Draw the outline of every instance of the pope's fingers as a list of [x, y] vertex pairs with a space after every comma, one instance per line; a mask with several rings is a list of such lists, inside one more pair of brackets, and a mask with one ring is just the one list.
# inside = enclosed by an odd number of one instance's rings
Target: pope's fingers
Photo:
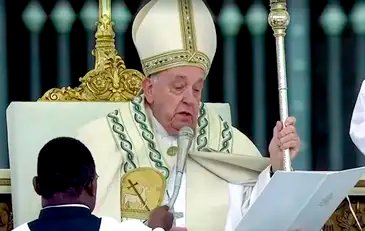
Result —
[[282, 138], [287, 135], [292, 133], [295, 134], [296, 134], [296, 128], [294, 126], [290, 125], [286, 127], [281, 130], [278, 135], [280, 139], [281, 138]]
[[297, 149], [297, 145], [299, 144], [297, 140], [291, 140], [289, 141], [284, 143], [280, 145], [280, 148], [282, 151], [286, 149]]
[[283, 127], [281, 122], [279, 121], [277, 121], [275, 126], [273, 130], [273, 133], [274, 137], [278, 136], [279, 132], [281, 131]]
[[296, 141], [298, 140], [298, 138], [296, 134], [294, 133], [290, 133], [286, 135], [281, 137], [280, 139], [279, 137], [280, 144], [283, 144], [293, 140]]
[[172, 231], [187, 231], [187, 228], [181, 227], [173, 227], [169, 230]]
[[291, 125], [295, 125], [296, 123], [296, 118], [294, 117], [288, 117], [285, 122], [286, 127], [287, 126]]

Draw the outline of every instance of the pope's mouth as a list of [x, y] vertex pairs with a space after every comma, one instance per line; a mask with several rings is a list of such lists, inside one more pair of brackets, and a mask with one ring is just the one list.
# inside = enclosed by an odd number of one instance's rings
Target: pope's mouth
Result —
[[178, 114], [184, 116], [192, 116], [192, 114], [188, 112], [180, 112], [176, 114]]
[[191, 113], [187, 112], [180, 112], [176, 114], [177, 119], [185, 122], [191, 123], [192, 119], [193, 119], [193, 115]]

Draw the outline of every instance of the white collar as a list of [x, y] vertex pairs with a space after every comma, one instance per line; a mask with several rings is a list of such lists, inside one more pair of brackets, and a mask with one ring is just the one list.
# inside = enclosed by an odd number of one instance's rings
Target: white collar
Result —
[[62, 205], [47, 206], [41, 209], [53, 208], [62, 207], [82, 207], [86, 208], [90, 210], [91, 209], [87, 206], [83, 204], [64, 204]]

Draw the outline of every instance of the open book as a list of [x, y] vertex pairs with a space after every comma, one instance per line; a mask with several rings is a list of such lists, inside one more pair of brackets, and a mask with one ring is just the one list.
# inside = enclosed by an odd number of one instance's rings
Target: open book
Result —
[[286, 172], [276, 172], [270, 181], [237, 226], [235, 231], [290, 231], [294, 230], [315, 231], [319, 231], [338, 206], [365, 173], [365, 167], [362, 167], [336, 172], [302, 171]]

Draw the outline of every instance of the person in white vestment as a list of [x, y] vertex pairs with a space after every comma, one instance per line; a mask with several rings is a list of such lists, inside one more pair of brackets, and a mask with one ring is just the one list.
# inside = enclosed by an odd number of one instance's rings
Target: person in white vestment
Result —
[[360, 151], [365, 155], [365, 81], [363, 81], [354, 107], [353, 112], [351, 119], [350, 125], [350, 129], [349, 133], [351, 138], [353, 142]]
[[[214, 22], [210, 11], [202, 0], [151, 0], [138, 12], [133, 23], [132, 36], [146, 77], [142, 83], [142, 93], [130, 102], [122, 103], [114, 111], [81, 127], [77, 136], [91, 151], [95, 160], [97, 171], [100, 175], [95, 214], [110, 216], [122, 220], [145, 220], [151, 209], [168, 203], [174, 191], [174, 186], [177, 140], [180, 129], [187, 126], [193, 129], [195, 137], [188, 156], [180, 190], [175, 204], [172, 209], [175, 219], [175, 225], [192, 231], [205, 230], [229, 231], [233, 230], [269, 181], [272, 174], [283, 167], [283, 150], [290, 149], [292, 159], [297, 155], [300, 147], [300, 140], [295, 128], [295, 117], [289, 117], [284, 127], [281, 122], [277, 122], [269, 147], [270, 161], [263, 167], [259, 167], [255, 160], [260, 161], [264, 159], [251, 141], [215, 111], [212, 105], [201, 102], [201, 98], [204, 82], [208, 75], [217, 48], [217, 37]], [[246, 162], [245, 156], [251, 156], [251, 162]], [[214, 73], [210, 73], [210, 77], [214, 82]]]
[[[73, 138], [67, 137], [59, 137], [50, 141], [41, 149], [38, 157], [37, 172], [37, 176], [33, 180], [34, 189], [42, 198], [42, 210], [40, 211], [39, 218], [35, 220], [16, 227], [14, 230], [19, 231], [97, 231], [151, 231], [151, 228], [138, 221], [129, 221], [121, 222], [113, 218], [107, 217], [97, 217], [91, 213], [95, 205], [97, 186], [97, 176], [94, 161], [90, 152], [81, 142]], [[172, 226], [173, 218], [166, 207], [165, 212], [162, 211], [152, 212], [149, 223], [156, 227], [153, 231], [161, 231], [169, 229]]]

